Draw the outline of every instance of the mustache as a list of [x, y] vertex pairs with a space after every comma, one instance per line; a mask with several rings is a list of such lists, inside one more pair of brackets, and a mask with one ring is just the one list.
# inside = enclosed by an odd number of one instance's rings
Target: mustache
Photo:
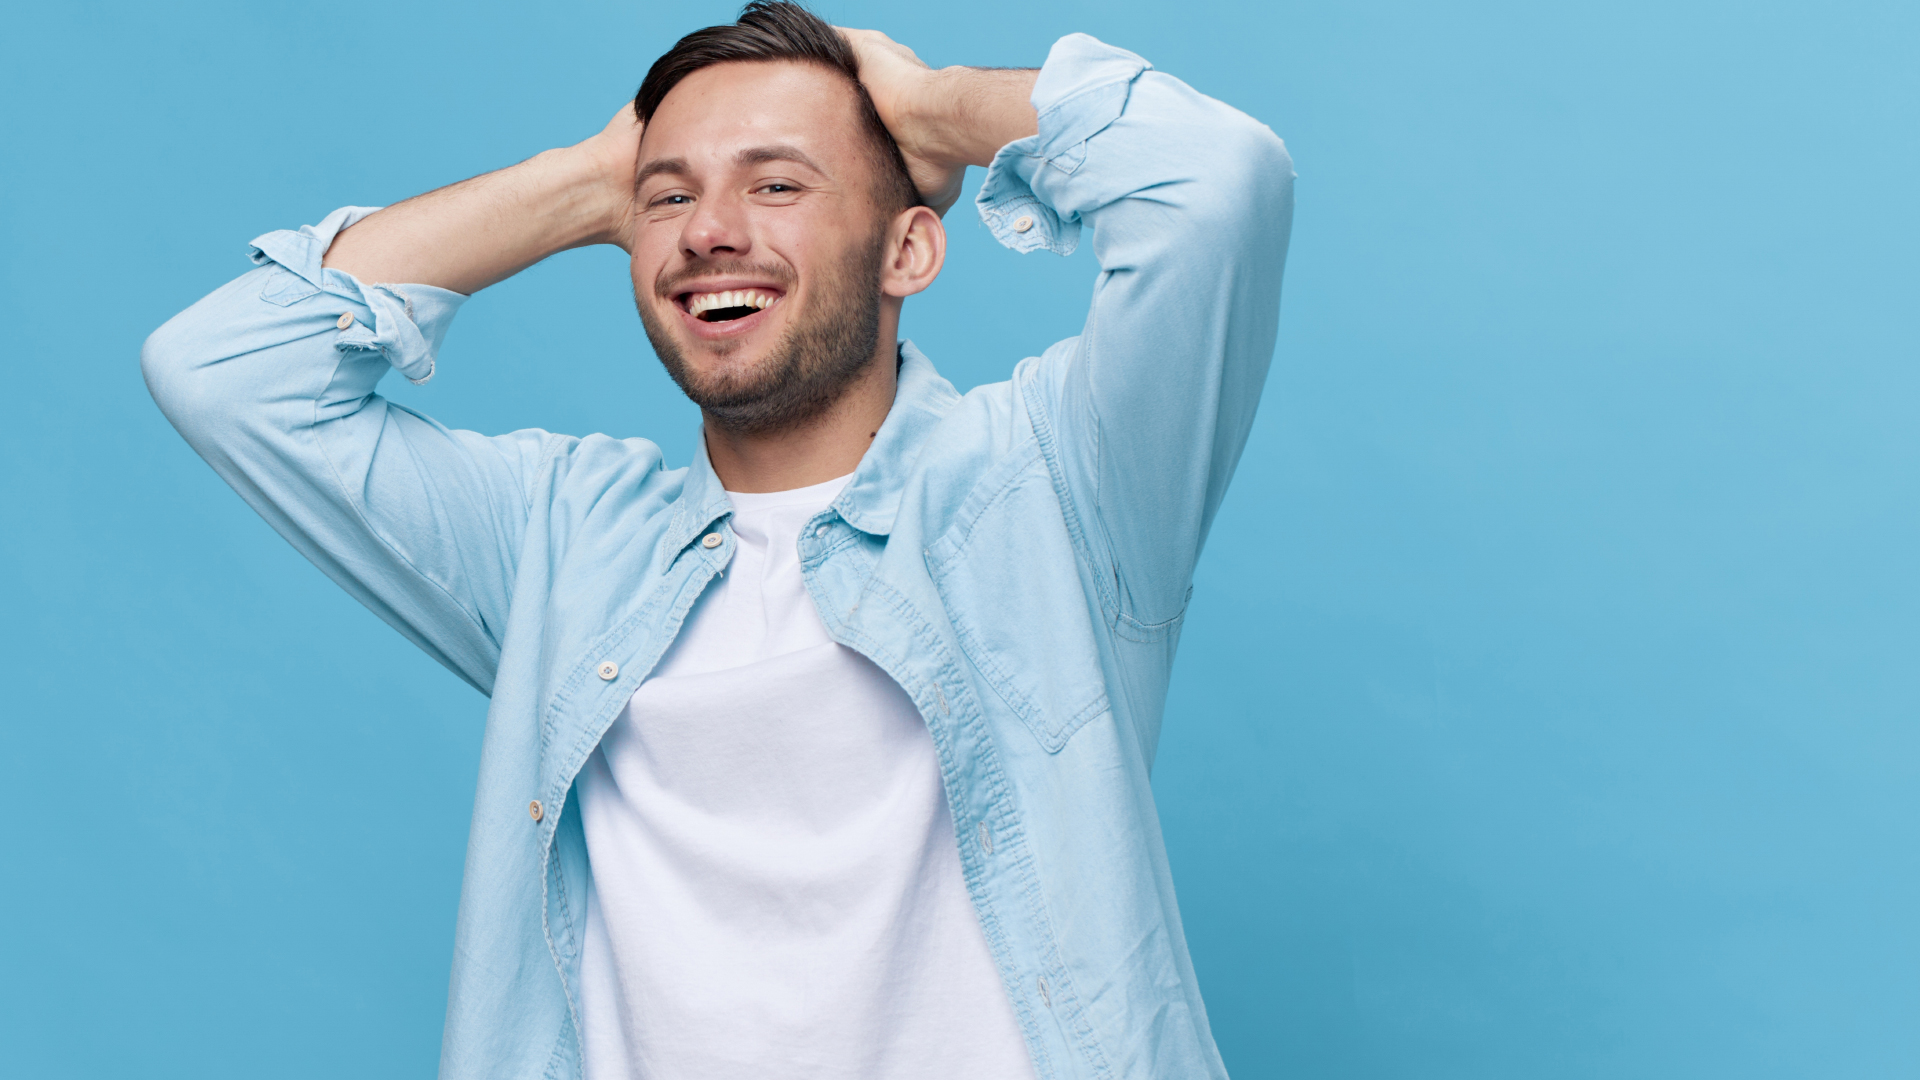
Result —
[[655, 291], [657, 297], [663, 300], [670, 300], [689, 286], [705, 278], [733, 276], [758, 278], [790, 290], [795, 277], [789, 268], [769, 263], [757, 263], [744, 259], [708, 259], [695, 263], [663, 277], [656, 282]]

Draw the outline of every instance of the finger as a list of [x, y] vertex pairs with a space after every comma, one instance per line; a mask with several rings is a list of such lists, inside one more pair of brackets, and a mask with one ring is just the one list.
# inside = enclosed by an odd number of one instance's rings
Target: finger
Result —
[[617, 111], [602, 130], [607, 133], [618, 134], [637, 134], [643, 127], [632, 102], [628, 102]]

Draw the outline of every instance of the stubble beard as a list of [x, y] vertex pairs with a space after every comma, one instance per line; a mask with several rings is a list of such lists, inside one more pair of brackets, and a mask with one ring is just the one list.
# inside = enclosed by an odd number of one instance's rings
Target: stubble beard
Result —
[[[801, 312], [761, 360], [749, 370], [704, 376], [693, 368], [675, 335], [656, 316], [654, 305], [635, 299], [647, 338], [670, 376], [711, 421], [740, 434], [763, 434], [798, 427], [820, 415], [841, 396], [875, 357], [880, 329], [881, 298], [879, 286], [885, 235], [883, 230], [867, 242], [858, 244], [809, 291], [810, 310]], [[787, 287], [791, 298], [792, 274], [784, 268], [751, 264], [741, 260], [716, 260], [661, 280], [655, 295], [667, 305], [674, 305], [673, 295], [703, 276], [737, 275], [771, 280]], [[722, 357], [738, 349], [739, 342], [727, 342], [713, 350]]]

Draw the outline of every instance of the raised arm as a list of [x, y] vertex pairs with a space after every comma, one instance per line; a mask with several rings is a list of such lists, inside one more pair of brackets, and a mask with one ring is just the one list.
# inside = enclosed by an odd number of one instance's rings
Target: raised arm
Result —
[[192, 447], [285, 538], [357, 599], [483, 692], [491, 689], [536, 484], [572, 441], [537, 430], [490, 436], [447, 428], [381, 397], [374, 389], [390, 368], [419, 383], [431, 377], [440, 343], [465, 296], [559, 250], [623, 236], [638, 132], [629, 107], [598, 137], [379, 211], [346, 206], [314, 225], [255, 238], [255, 269], [217, 290], [154, 332], [142, 352], [143, 373], [159, 406]]
[[599, 243], [626, 245], [640, 130], [632, 105], [627, 105], [595, 136], [573, 146], [547, 151], [519, 164], [442, 188], [375, 212], [339, 234], [325, 254], [324, 265], [364, 281], [420, 283], [470, 295], [562, 250]]
[[1074, 251], [1082, 225], [1091, 227], [1100, 269], [1085, 329], [1015, 375], [1073, 513], [1085, 524], [1085, 549], [1111, 617], [1138, 629], [1170, 624], [1184, 609], [1194, 564], [1245, 443], [1275, 344], [1281, 282], [1291, 223], [1293, 169], [1284, 145], [1266, 126], [1160, 72], [1133, 54], [1078, 33], [1059, 40], [1041, 71], [928, 70], [890, 43], [861, 35], [862, 78], [904, 151], [919, 159], [922, 192], [958, 190], [952, 170], [992, 162], [978, 200], [981, 217], [1002, 243], [1021, 251]]

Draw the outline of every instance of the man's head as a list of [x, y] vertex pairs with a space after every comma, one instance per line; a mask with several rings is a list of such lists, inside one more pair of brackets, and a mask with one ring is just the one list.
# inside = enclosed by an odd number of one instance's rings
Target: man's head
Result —
[[677, 383], [713, 420], [742, 432], [775, 431], [818, 415], [880, 354], [881, 333], [897, 326], [900, 300], [932, 282], [944, 252], [937, 215], [922, 206], [898, 149], [860, 83], [853, 50], [837, 31], [796, 4], [754, 0], [736, 24], [706, 28], [687, 36], [652, 66], [634, 102], [643, 124], [631, 252], [636, 302], [651, 342]]

